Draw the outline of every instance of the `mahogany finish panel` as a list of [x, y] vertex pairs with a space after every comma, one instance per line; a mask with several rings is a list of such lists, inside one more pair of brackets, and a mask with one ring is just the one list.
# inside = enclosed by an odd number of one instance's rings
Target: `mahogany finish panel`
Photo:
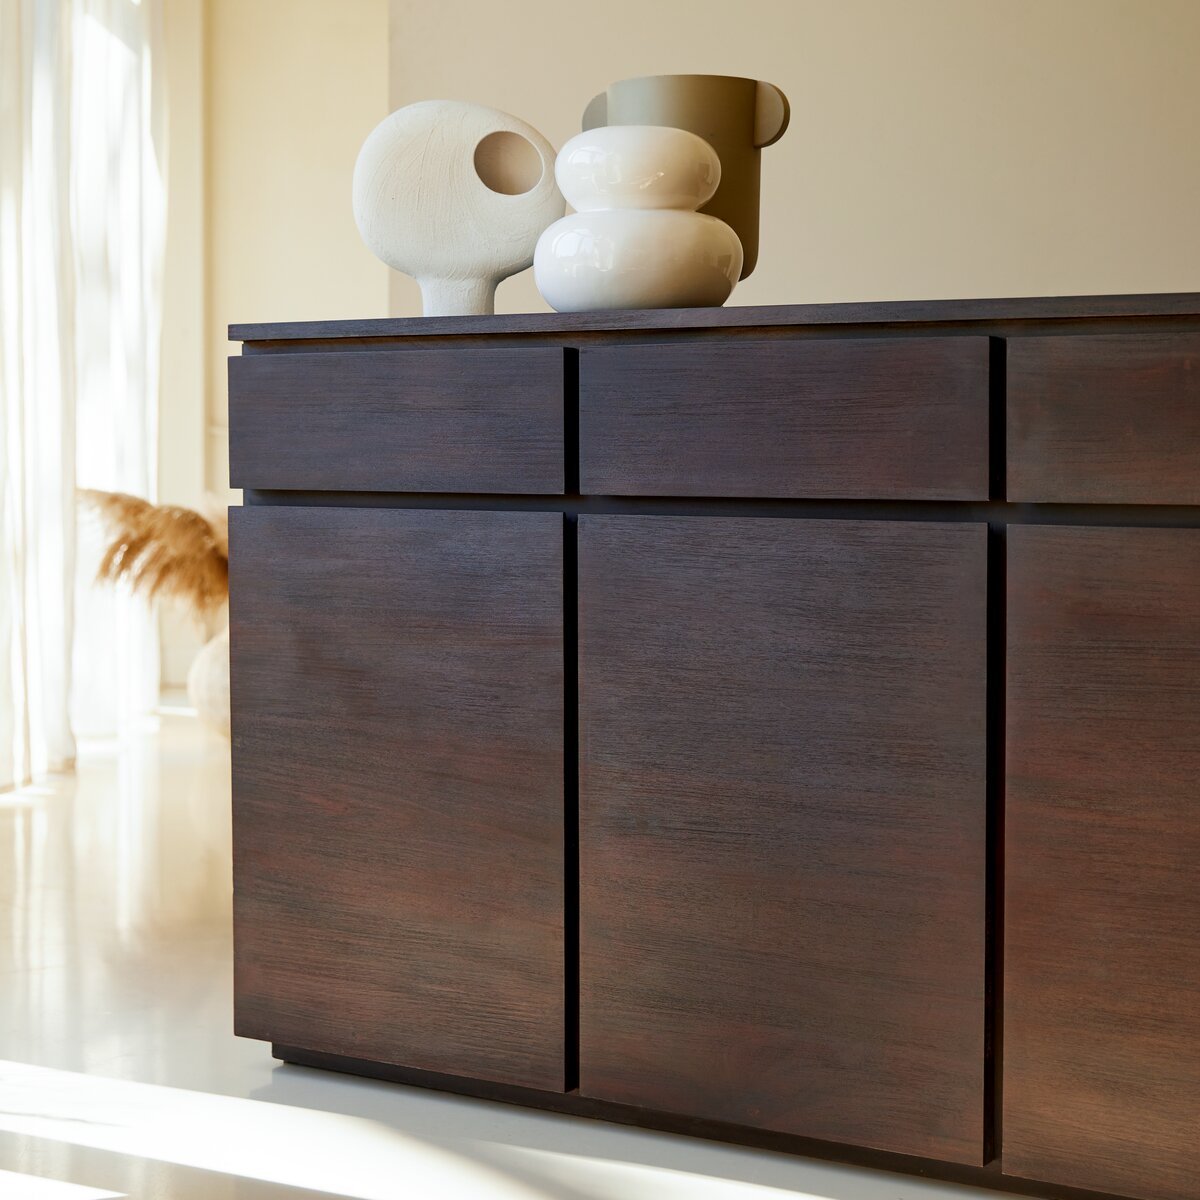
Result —
[[848, 498], [972, 500], [988, 497], [988, 340], [980, 337], [733, 340], [589, 347], [579, 351], [581, 491], [612, 495]]
[[1008, 345], [1008, 498], [1019, 501], [1077, 503], [1200, 504], [1200, 332], [1152, 333], [1121, 332], [1101, 335], [1010, 338]]
[[232, 511], [231, 643], [232, 647], [236, 1033], [338, 1054], [547, 1090], [564, 1087], [564, 976], [563, 521], [561, 514], [251, 507]]
[[1003, 1166], [1008, 1173], [1155, 1200], [1195, 1200], [1200, 1182], [1200, 653], [1200, 530], [1015, 527], [1009, 529], [1004, 1099]]
[[230, 470], [233, 486], [264, 489], [527, 493], [562, 493], [564, 485], [564, 355], [560, 347], [484, 348], [366, 352], [258, 354], [229, 359]]
[[983, 525], [737, 518], [589, 516], [580, 518], [581, 1095], [713, 1120], [967, 1163], [984, 1157], [986, 828], [985, 761], [986, 530]]

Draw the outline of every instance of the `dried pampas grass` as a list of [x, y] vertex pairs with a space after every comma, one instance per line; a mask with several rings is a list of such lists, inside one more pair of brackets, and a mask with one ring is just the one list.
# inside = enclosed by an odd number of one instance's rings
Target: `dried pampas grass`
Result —
[[186, 507], [154, 504], [129, 494], [87, 490], [79, 492], [81, 500], [99, 514], [111, 539], [97, 573], [97, 581], [116, 582], [123, 579], [150, 598], [169, 597], [186, 600], [203, 616], [221, 607], [228, 598], [228, 530], [226, 513], [214, 511], [211, 518]]

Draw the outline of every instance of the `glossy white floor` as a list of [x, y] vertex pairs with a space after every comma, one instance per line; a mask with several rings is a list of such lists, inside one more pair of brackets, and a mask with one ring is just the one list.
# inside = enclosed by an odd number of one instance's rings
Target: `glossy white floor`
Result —
[[567, 1200], [760, 1200], [795, 1195], [834, 1200], [964, 1200], [987, 1193], [479, 1102], [277, 1064], [266, 1045], [233, 1038], [231, 1020], [228, 748], [186, 713], [169, 711], [124, 743], [83, 746], [78, 774], [0, 799], [0, 905], [3, 909], [0, 1009], [0, 1193], [3, 1200], [72, 1200], [127, 1195], [140, 1200], [276, 1200], [335, 1195], [371, 1200], [534, 1200], [545, 1197]]

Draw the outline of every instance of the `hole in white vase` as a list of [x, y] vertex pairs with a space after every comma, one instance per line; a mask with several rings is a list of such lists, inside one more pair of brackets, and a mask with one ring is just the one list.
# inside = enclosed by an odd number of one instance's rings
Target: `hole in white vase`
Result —
[[474, 155], [474, 167], [481, 181], [492, 191], [508, 195], [516, 195], [528, 192], [540, 182], [543, 174], [543, 163], [537, 148], [526, 138], [515, 132], [502, 130], [488, 134], [477, 145]]

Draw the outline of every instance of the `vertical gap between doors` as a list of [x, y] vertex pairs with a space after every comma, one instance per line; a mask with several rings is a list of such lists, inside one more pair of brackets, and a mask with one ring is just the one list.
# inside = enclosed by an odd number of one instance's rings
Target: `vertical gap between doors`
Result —
[[564, 685], [564, 959], [564, 1049], [564, 1091], [571, 1091], [579, 1087], [580, 913], [579, 806], [578, 657], [577, 518], [573, 515], [564, 515], [563, 641]]
[[[987, 834], [985, 976], [984, 1162], [998, 1158], [1002, 1150], [1003, 1072], [1004, 829], [1006, 720], [1006, 525], [994, 520], [989, 526], [987, 538], [987, 640], [986, 663], [987, 726], [986, 775]], [[1006, 491], [1006, 340], [991, 337], [989, 358], [990, 448], [990, 474], [992, 499], [1003, 499]]]
[[[564, 1091], [571, 1092], [579, 1087], [580, 936], [579, 783], [578, 626], [578, 585], [577, 516], [564, 514], [563, 640], [564, 684], [564, 1024]], [[563, 349], [563, 415], [564, 492], [570, 495], [578, 495], [580, 478], [579, 409], [579, 350], [570, 346]]]

